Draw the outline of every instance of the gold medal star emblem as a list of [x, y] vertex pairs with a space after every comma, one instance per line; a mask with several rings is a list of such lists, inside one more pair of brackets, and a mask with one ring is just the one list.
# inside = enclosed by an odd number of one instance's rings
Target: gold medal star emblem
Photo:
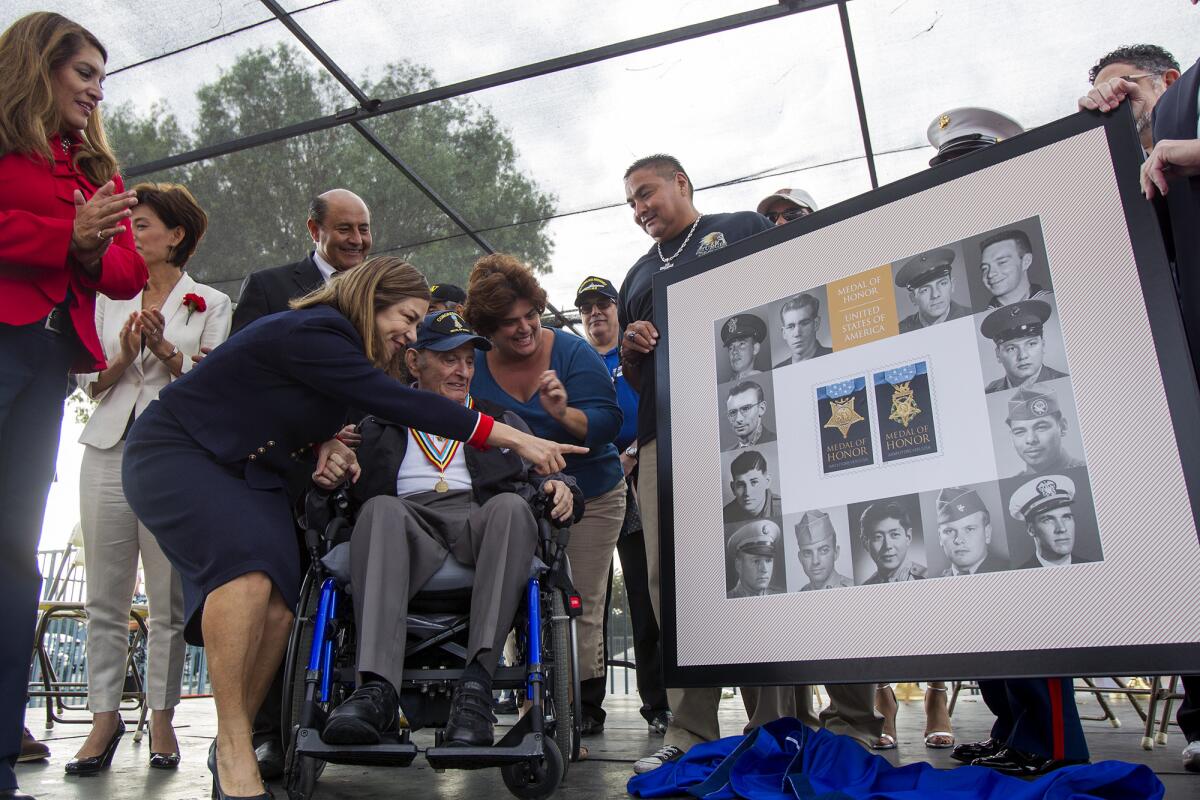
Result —
[[849, 430], [856, 423], [866, 419], [858, 414], [854, 407], [854, 395], [852, 395], [843, 399], [830, 399], [830, 408], [831, 414], [830, 418], [822, 427], [829, 428], [837, 428], [845, 440], [848, 436]]
[[891, 413], [888, 418], [906, 428], [910, 425], [911, 421], [923, 411], [916, 404], [915, 397], [908, 381], [894, 385]]

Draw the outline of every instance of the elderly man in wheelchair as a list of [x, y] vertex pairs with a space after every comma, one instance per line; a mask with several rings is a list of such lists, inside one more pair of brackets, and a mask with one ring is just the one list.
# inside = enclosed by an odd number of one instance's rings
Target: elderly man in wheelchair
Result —
[[[463, 669], [453, 689], [439, 747], [481, 748], [493, 746], [492, 681], [505, 640], [537, 567], [547, 568], [539, 559], [539, 525], [533, 508], [541, 508], [560, 525], [582, 514], [583, 499], [572, 478], [561, 474], [540, 477], [514, 452], [504, 449], [479, 450], [368, 416], [358, 427], [360, 478], [349, 488], [349, 506], [358, 506], [345, 564], [345, 546], [325, 557], [321, 568], [348, 577], [353, 606], [356, 689], [329, 713], [319, 734], [324, 745], [372, 745], [397, 732], [405, 680], [405, 652], [411, 652], [410, 601], [450, 572], [470, 580], [469, 620]], [[417, 387], [478, 408], [509, 424], [528, 429], [514, 413], [470, 397], [476, 348], [491, 349], [490, 341], [475, 334], [455, 312], [428, 314], [404, 359]]]

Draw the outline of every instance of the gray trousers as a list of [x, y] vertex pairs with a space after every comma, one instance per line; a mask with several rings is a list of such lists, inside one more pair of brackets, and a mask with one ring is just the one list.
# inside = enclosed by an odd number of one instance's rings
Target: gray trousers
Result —
[[82, 459], [80, 479], [80, 514], [84, 545], [86, 582], [88, 694], [88, 708], [94, 713], [118, 710], [124, 689], [129, 642], [130, 605], [136, 584], [139, 555], [142, 563], [149, 609], [148, 618], [146, 697], [150, 710], [173, 709], [180, 700], [185, 653], [182, 585], [180, 576], [166, 558], [154, 536], [139, 521], [126, 501], [122, 485], [121, 470], [124, 441], [107, 450], [86, 445]]
[[404, 667], [408, 604], [451, 553], [461, 564], [477, 566], [471, 600], [467, 661], [475, 660], [492, 674], [529, 578], [530, 566], [537, 543], [537, 525], [527, 504], [516, 494], [499, 494], [481, 506], [474, 503], [466, 490], [441, 494], [426, 492], [404, 498], [377, 496], [363, 505], [351, 538], [351, 568], [354, 611], [358, 634], [357, 671], [378, 674], [399, 688]]

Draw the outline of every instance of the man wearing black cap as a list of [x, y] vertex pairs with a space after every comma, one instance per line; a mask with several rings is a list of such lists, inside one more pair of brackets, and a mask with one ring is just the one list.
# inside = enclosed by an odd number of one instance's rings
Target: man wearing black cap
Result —
[[428, 310], [429, 313], [448, 310], [460, 313], [467, 297], [465, 290], [455, 284], [441, 283], [430, 285], [431, 298]]
[[[410, 596], [427, 582], [449, 556], [464, 565], [484, 564], [488, 568], [475, 570], [465, 670], [453, 694], [446, 736], [449, 741], [485, 747], [493, 743], [491, 678], [524, 592], [539, 532], [527, 499], [540, 491], [552, 497], [553, 515], [562, 521], [577, 516], [583, 502], [573, 479], [559, 474], [539, 477], [515, 453], [501, 449], [479, 450], [368, 416], [359, 426], [363, 440], [357, 452], [363, 475], [352, 487], [352, 499], [361, 507], [350, 542], [350, 571], [354, 594], [359, 688], [329, 715], [321, 736], [327, 743], [371, 744], [396, 727], [399, 709], [396, 688], [400, 685], [406, 644], [405, 622]], [[470, 397], [476, 348], [490, 350], [490, 342], [475, 334], [455, 312], [439, 312], [425, 316], [414, 344], [405, 352], [405, 363], [417, 387], [493, 415], [507, 423], [529, 430], [516, 414]]]
[[756, 315], [744, 313], [732, 316], [723, 324], [720, 334], [723, 344], [726, 349], [733, 380], [740, 380], [760, 372], [754, 365], [767, 334], [766, 324]]
[[899, 322], [899, 333], [915, 331], [932, 325], [970, 315], [971, 310], [953, 301], [954, 281], [952, 270], [954, 251], [948, 248], [940, 248], [919, 255], [907, 261], [896, 273], [895, 284], [906, 289], [910, 300], [918, 310]]
[[[580, 313], [585, 337], [605, 362], [614, 383], [623, 421], [614, 444], [621, 453], [621, 462], [630, 488], [626, 496], [626, 515], [617, 544], [633, 633], [637, 689], [643, 705], [640, 710], [652, 733], [665, 734], [669, 718], [667, 695], [663, 677], [659, 627], [655, 618], [649, 591], [643, 525], [632, 483], [637, 463], [637, 426], [639, 397], [624, 376], [619, 357], [620, 333], [616, 303], [619, 293], [607, 278], [592, 275], [585, 278], [576, 290], [575, 305]], [[606, 678], [601, 676], [581, 681], [581, 693], [585, 710], [602, 707], [606, 689]], [[601, 730], [603, 726], [588, 718], [584, 723], [584, 735]], [[611, 578], [605, 604], [611, 604], [612, 584]]]
[[1048, 385], [1034, 384], [1017, 390], [1008, 401], [1008, 415], [1006, 420], [1016, 452], [1027, 465], [1021, 475], [1034, 475], [1085, 466], [1084, 462], [1071, 455], [1064, 444], [1067, 427], [1067, 422], [1061, 411], [1056, 392]]
[[[700, 215], [693, 202], [693, 183], [677, 159], [661, 153], [636, 160], [624, 174], [625, 197], [636, 223], [656, 244], [632, 266], [620, 290], [619, 319], [624, 330], [621, 358], [626, 376], [640, 393], [638, 418], [639, 462], [638, 494], [645, 530], [648, 571], [656, 614], [659, 609], [659, 543], [656, 428], [657, 424], [655, 356], [658, 334], [654, 324], [652, 278], [659, 270], [686, 263], [771, 227], [768, 219], [754, 212]], [[636, 772], [645, 772], [677, 759], [695, 743], [720, 738], [717, 710], [721, 689], [716, 687], [669, 690], [673, 716], [663, 748], [635, 763]]]
[[940, 491], [937, 501], [939, 543], [951, 565], [942, 572], [941, 577], [981, 574], [1006, 570], [1009, 566], [989, 552], [992, 535], [991, 514], [975, 490], [962, 487], [951, 487]]
[[1053, 312], [1050, 304], [1040, 300], [1029, 300], [1012, 304], [996, 310], [983, 319], [980, 329], [982, 335], [994, 342], [996, 359], [1005, 371], [1005, 376], [988, 383], [985, 388], [986, 393], [1016, 388], [1067, 376], [1065, 373], [1044, 364], [1044, 346], [1043, 326]]

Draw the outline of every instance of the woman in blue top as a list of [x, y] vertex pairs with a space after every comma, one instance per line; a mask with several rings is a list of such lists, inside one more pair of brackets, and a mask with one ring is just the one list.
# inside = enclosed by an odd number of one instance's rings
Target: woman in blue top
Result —
[[[472, 394], [513, 410], [527, 422], [535, 435], [550, 440], [589, 448], [585, 455], [567, 455], [565, 472], [574, 477], [585, 498], [585, 515], [574, 525], [568, 549], [574, 583], [583, 600], [583, 613], [578, 624], [578, 656], [581, 681], [605, 676], [603, 622], [608, 574], [625, 513], [626, 496], [623, 471], [614, 442], [623, 421], [611, 377], [602, 359], [584, 339], [559, 330], [541, 328], [540, 317], [546, 306], [546, 294], [529, 269], [514, 257], [497, 254], [477, 260], [470, 276], [464, 316], [477, 331], [492, 340], [493, 350], [477, 352]], [[603, 729], [603, 709], [584, 707], [584, 724], [592, 733]]]

